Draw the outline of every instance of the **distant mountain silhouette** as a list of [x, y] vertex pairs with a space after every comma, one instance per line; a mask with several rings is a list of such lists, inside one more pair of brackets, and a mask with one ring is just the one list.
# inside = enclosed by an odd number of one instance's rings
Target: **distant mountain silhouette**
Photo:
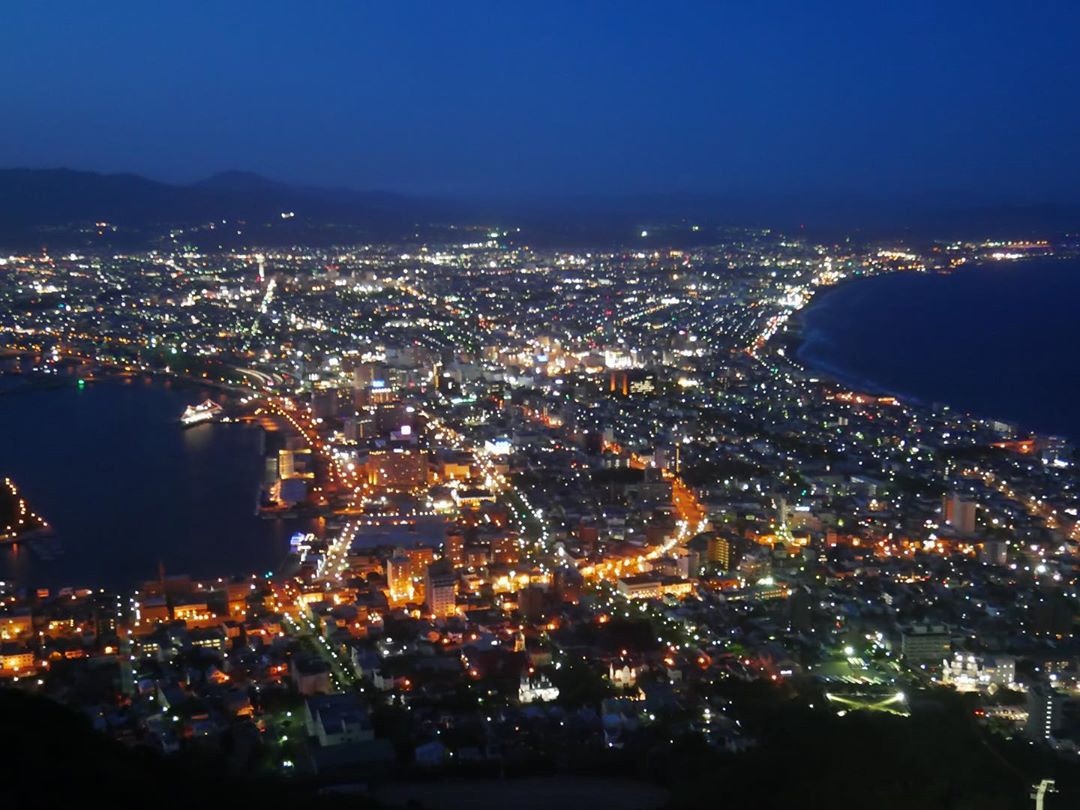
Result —
[[252, 172], [233, 170], [220, 172], [192, 184], [193, 187], [205, 189], [246, 192], [273, 191], [280, 191], [290, 189], [287, 185], [264, 177]]
[[190, 185], [171, 185], [131, 174], [103, 174], [65, 169], [0, 169], [0, 236], [21, 234], [38, 229], [104, 222], [128, 228], [198, 223], [218, 219], [253, 221], [272, 221], [287, 211], [309, 220], [341, 221], [378, 226], [411, 222], [415, 216], [430, 216], [440, 208], [433, 202], [386, 193], [295, 187], [246, 172], [224, 172]]
[[[132, 174], [104, 174], [64, 169], [0, 169], [0, 245], [100, 246], [143, 243], [159, 236], [169, 226], [198, 225], [221, 219], [262, 227], [255, 235], [248, 230], [234, 240], [325, 243], [356, 238], [389, 238], [413, 235], [418, 225], [497, 223], [522, 227], [521, 239], [533, 244], [640, 244], [639, 230], [665, 225], [702, 227], [693, 237], [696, 241], [714, 241], [709, 225], [771, 227], [829, 239], [847, 236], [932, 238], [998, 236], [1017, 237], [1080, 233], [1080, 205], [1046, 204], [1016, 205], [984, 205], [976, 198], [951, 195], [881, 198], [832, 193], [780, 195], [674, 193], [630, 195], [574, 195], [493, 199], [437, 200], [385, 192], [289, 185], [246, 171], [226, 171], [189, 185], [166, 184]], [[103, 239], [87, 236], [96, 221], [115, 225], [119, 233]], [[220, 232], [204, 241], [211, 247], [227, 240]], [[656, 230], [655, 239], [673, 238], [670, 231]], [[283, 224], [282, 213], [295, 214]]]

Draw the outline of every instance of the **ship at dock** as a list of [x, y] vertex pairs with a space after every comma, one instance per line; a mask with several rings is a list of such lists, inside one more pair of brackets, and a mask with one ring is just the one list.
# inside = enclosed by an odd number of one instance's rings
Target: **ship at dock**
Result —
[[180, 418], [181, 425], [186, 428], [207, 422], [219, 421], [224, 412], [224, 408], [220, 404], [208, 399], [197, 405], [189, 405], [184, 411]]

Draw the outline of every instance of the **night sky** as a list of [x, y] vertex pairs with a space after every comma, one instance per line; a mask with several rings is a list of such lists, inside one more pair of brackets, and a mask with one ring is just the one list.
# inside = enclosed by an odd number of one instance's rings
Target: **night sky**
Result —
[[249, 170], [289, 182], [427, 193], [519, 196], [683, 191], [776, 194], [828, 191], [879, 195], [953, 192], [1012, 201], [1071, 200], [1080, 179], [1080, 2], [1025, 2], [814, 2], [810, 0], [715, 2], [393, 2], [7, 3], [0, 26], [0, 68], [4, 125], [0, 129], [0, 165], [138, 172], [165, 181], [188, 182], [225, 169]]

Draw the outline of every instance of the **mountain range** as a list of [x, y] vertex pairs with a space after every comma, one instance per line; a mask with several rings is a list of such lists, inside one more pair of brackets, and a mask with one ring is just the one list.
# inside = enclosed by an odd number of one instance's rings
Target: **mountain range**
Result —
[[137, 242], [172, 227], [227, 220], [261, 228], [260, 237], [270, 241], [310, 239], [312, 230], [333, 227], [335, 240], [352, 230], [367, 237], [392, 238], [432, 225], [496, 223], [521, 226], [539, 241], [629, 242], [639, 238], [640, 229], [647, 226], [765, 226], [830, 235], [941, 237], [962, 236], [1053, 236], [1080, 231], [1080, 204], [979, 204], [978, 199], [934, 196], [881, 199], [832, 193], [774, 196], [764, 195], [654, 194], [503, 199], [437, 199], [386, 192], [289, 185], [250, 172], [226, 171], [188, 185], [164, 183], [133, 174], [104, 174], [66, 169], [0, 169], [0, 246], [70, 242], [73, 235], [86, 232], [93, 223], [110, 222], [112, 232], [126, 233]]

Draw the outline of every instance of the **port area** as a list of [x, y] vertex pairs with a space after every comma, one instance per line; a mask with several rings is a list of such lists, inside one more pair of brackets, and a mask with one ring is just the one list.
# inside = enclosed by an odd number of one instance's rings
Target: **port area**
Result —
[[13, 544], [41, 538], [52, 534], [48, 523], [31, 509], [25, 498], [18, 490], [13, 480], [5, 477], [0, 487], [0, 544]]

